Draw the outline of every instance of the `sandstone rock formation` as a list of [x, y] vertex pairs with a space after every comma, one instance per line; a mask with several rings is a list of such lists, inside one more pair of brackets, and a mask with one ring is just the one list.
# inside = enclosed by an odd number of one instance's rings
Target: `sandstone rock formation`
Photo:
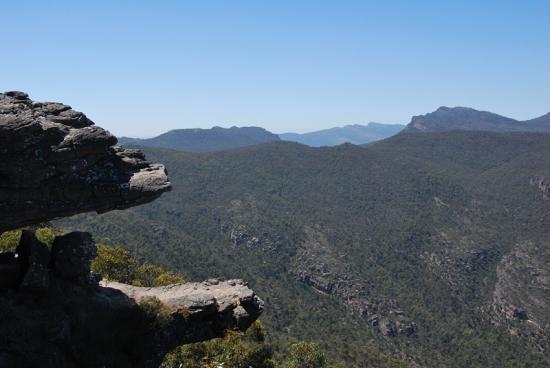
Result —
[[[51, 250], [29, 230], [24, 230], [15, 253], [0, 253], [0, 367], [157, 367], [169, 350], [179, 345], [222, 336], [227, 329], [245, 330], [263, 311], [263, 302], [240, 280], [220, 281], [216, 280], [155, 288], [136, 287], [112, 282], [100, 287], [98, 277], [90, 272], [90, 263], [97, 253], [95, 243], [89, 233], [75, 232], [55, 237]], [[85, 115], [63, 104], [33, 102], [23, 92], [8, 92], [0, 95], [0, 232], [82, 212], [120, 209], [149, 202], [171, 188], [163, 165], [148, 163], [140, 151], [119, 148], [115, 137], [92, 123]]]
[[24, 230], [18, 250], [20, 256], [15, 258], [13, 253], [7, 255], [15, 262], [0, 259], [0, 265], [11, 265], [18, 262], [18, 267], [0, 267], [0, 277], [4, 280], [21, 280], [7, 285], [0, 284], [0, 367], [157, 367], [167, 352], [180, 345], [220, 337], [229, 329], [246, 330], [263, 312], [263, 301], [240, 280], [210, 280], [200, 283], [177, 284], [154, 288], [136, 287], [114, 282], [103, 282], [101, 287], [90, 273], [90, 260], [96, 251], [95, 244], [88, 233], [75, 232], [55, 237], [51, 255], [46, 245], [37, 240], [32, 232]]
[[153, 298], [159, 301], [164, 308], [166, 314], [171, 316], [170, 336], [163, 346], [169, 349], [185, 343], [200, 341], [219, 336], [228, 328], [234, 328], [245, 331], [259, 316], [263, 310], [263, 301], [241, 280], [231, 280], [223, 281], [216, 279], [212, 279], [199, 283], [174, 284], [162, 287], [140, 287], [114, 282], [102, 282], [101, 293], [109, 299], [114, 309], [125, 309]]
[[151, 201], [171, 188], [163, 165], [148, 163], [140, 151], [123, 149], [116, 145], [117, 139], [107, 131], [97, 126], [82, 113], [72, 110], [70, 106], [58, 103], [36, 102], [29, 99], [27, 94], [20, 92], [8, 92], [0, 95], [0, 214], [0, 232], [11, 229], [78, 213], [90, 211], [102, 212], [114, 209], [121, 209]]

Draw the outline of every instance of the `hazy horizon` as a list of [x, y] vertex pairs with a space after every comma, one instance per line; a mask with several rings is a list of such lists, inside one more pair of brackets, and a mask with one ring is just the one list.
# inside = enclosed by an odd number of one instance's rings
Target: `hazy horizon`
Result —
[[305, 134], [310, 133], [337, 128], [343, 128], [356, 125], [363, 126], [367, 126], [372, 123], [376, 124], [391, 125], [401, 125], [405, 127], [407, 123], [397, 123], [375, 122], [370, 122], [364, 123], [343, 123], [335, 125], [331, 127], [314, 130], [310, 131], [302, 132], [289, 131], [279, 132], [275, 132], [268, 129], [258, 124], [247, 123], [239, 124], [228, 123], [226, 124], [213, 124], [212, 126], [200, 127], [202, 128], [194, 127], [184, 127], [180, 128], [176, 127], [162, 132], [158, 134], [143, 136], [132, 136], [120, 135], [124, 137], [144, 139], [154, 137], [172, 130], [197, 129], [206, 129], [204, 130], [212, 129], [216, 127], [219, 127], [227, 129], [234, 127], [240, 128], [249, 127], [254, 127], [263, 128], [272, 133], [278, 135], [298, 133], [299, 134]]
[[493, 112], [519, 120], [531, 119], [550, 112], [550, 47], [550, 3], [546, 1], [484, 1], [439, 2], [434, 0], [373, 2], [369, 1], [281, 1], [272, 3], [248, 1], [159, 2], [121, 1], [72, 2], [61, 0], [38, 3], [26, 0], [4, 3], [0, 17], [5, 30], [0, 37], [8, 52], [0, 61], [2, 90], [23, 90], [35, 100], [61, 101], [86, 114], [99, 125], [120, 136], [140, 137], [153, 136], [172, 129], [236, 125], [256, 125], [276, 133], [317, 131], [352, 122], [408, 123], [412, 116], [428, 113], [442, 106], [465, 106]]

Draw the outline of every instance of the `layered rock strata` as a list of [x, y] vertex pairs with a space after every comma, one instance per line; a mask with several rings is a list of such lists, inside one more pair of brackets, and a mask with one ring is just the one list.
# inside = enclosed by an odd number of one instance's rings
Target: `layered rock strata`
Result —
[[97, 126], [82, 113], [75, 111], [69, 106], [58, 103], [32, 101], [23, 92], [8, 92], [0, 95], [0, 215], [0, 232], [87, 211], [103, 212], [114, 209], [122, 209], [151, 201], [171, 188], [164, 165], [148, 163], [140, 151], [120, 148], [117, 144], [117, 139], [107, 131]]

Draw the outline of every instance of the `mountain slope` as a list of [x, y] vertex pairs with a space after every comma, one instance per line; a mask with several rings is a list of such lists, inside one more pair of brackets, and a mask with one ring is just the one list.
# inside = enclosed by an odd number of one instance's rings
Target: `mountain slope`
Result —
[[544, 200], [545, 182], [550, 176], [550, 168], [544, 158], [550, 156], [550, 134], [453, 131], [421, 134], [401, 134], [363, 148], [348, 144], [329, 148], [312, 148], [288, 142], [276, 142], [217, 153], [197, 154], [155, 149], [146, 150], [149, 158], [167, 164], [174, 190], [153, 203], [124, 212], [80, 216], [59, 223], [67, 229], [84, 225], [101, 241], [123, 244], [138, 257], [166, 265], [194, 280], [208, 276], [244, 277], [266, 302], [265, 322], [276, 336], [318, 340], [334, 357], [352, 366], [363, 367], [365, 347], [373, 346], [419, 367], [547, 367], [549, 326], [547, 316], [549, 263], [534, 258], [534, 254], [545, 254], [550, 246], [550, 201]]
[[464, 107], [441, 107], [434, 112], [418, 116], [414, 116], [404, 131], [409, 132], [419, 131], [426, 132], [431, 132], [451, 130], [472, 130], [502, 132], [550, 132], [550, 114], [534, 119], [526, 121], [519, 121], [492, 113]]
[[241, 147], [279, 140], [278, 136], [262, 128], [256, 127], [234, 127], [228, 128], [214, 127], [210, 129], [183, 129], [173, 130], [162, 134], [156, 137], [147, 139], [140, 139], [123, 137], [119, 139], [119, 143], [123, 145], [136, 144], [145, 147], [154, 147], [175, 149], [192, 152], [199, 152], [218, 151], [228, 149]]
[[544, 115], [537, 118], [525, 121], [524, 123], [529, 126], [533, 128], [531, 129], [536, 129], [542, 131], [548, 131], [550, 126], [550, 113]]
[[285, 133], [278, 136], [283, 140], [301, 143], [312, 147], [333, 146], [345, 143], [360, 144], [364, 144], [387, 138], [396, 134], [405, 127], [399, 124], [381, 124], [372, 122], [367, 125], [347, 125], [343, 127], [339, 127], [301, 134], [295, 133]]

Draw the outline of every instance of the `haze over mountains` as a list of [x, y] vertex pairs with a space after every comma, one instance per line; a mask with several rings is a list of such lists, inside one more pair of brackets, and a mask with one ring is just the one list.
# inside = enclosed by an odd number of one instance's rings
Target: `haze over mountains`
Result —
[[358, 144], [356, 145], [371, 143], [378, 140], [384, 139], [396, 134], [404, 128], [404, 125], [398, 124], [384, 124], [371, 122], [367, 125], [360, 125], [358, 124], [348, 125], [307, 133], [300, 134], [296, 133], [287, 133], [279, 134], [281, 140], [297, 142], [313, 147], [330, 146], [334, 146], [345, 143]]
[[222, 128], [217, 126], [210, 129], [182, 129], [172, 130], [156, 137], [144, 139], [121, 137], [118, 142], [123, 145], [131, 144], [147, 147], [158, 147], [175, 149], [192, 152], [203, 152], [216, 151], [281, 140], [278, 136], [262, 128], [256, 127], [240, 127]]
[[230, 128], [214, 127], [210, 129], [176, 129], [162, 134], [156, 137], [143, 139], [124, 137], [119, 138], [119, 143], [123, 145], [136, 145], [148, 147], [168, 148], [191, 152], [211, 152], [248, 146], [281, 140], [300, 143], [312, 147], [334, 146], [345, 143], [360, 145], [372, 143], [392, 136], [401, 132], [431, 132], [453, 130], [468, 130], [502, 132], [550, 132], [550, 113], [537, 118], [524, 121], [520, 121], [493, 113], [465, 107], [440, 107], [435, 111], [424, 115], [414, 116], [408, 125], [372, 123], [366, 125], [354, 124], [306, 133], [292, 133], [274, 134], [261, 127], [238, 127], [234, 126]]
[[394, 124], [369, 123], [368, 125], [349, 125], [302, 134], [294, 133], [286, 133], [277, 135], [259, 127], [234, 127], [228, 128], [214, 127], [210, 129], [182, 129], [172, 130], [153, 138], [143, 139], [123, 137], [119, 138], [119, 143], [124, 145], [128, 144], [152, 147], [169, 148], [192, 152], [207, 152], [248, 146], [268, 142], [281, 140], [298, 142], [312, 147], [333, 146], [345, 143], [360, 144], [369, 143], [392, 136], [404, 128], [404, 125]]

